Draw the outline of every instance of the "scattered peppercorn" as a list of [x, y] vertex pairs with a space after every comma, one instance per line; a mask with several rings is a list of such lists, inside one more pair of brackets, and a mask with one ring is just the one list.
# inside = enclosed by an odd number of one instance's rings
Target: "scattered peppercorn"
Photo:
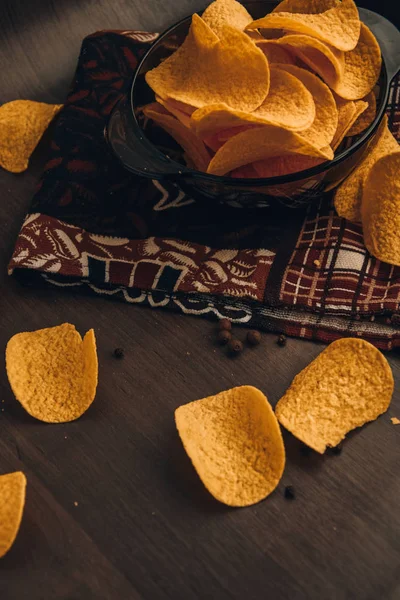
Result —
[[300, 447], [300, 452], [303, 456], [307, 457], [311, 455], [312, 451], [312, 449], [308, 446], [306, 444], [302, 443]]
[[286, 486], [284, 492], [284, 497], [289, 500], [294, 500], [296, 497], [295, 491], [293, 486], [289, 485], [290, 486]]
[[217, 335], [217, 339], [218, 343], [222, 346], [226, 345], [231, 340], [231, 336], [232, 337], [230, 332], [226, 330], [220, 330]]
[[230, 320], [226, 318], [224, 318], [219, 321], [219, 329], [222, 330], [230, 331], [232, 329], [232, 325]]
[[247, 333], [247, 340], [248, 344], [252, 346], [256, 346], [260, 344], [261, 340], [261, 336], [260, 332], [255, 330], [252, 330]]
[[282, 347], [286, 346], [287, 340], [286, 338], [283, 334], [279, 336], [277, 340], [277, 344], [281, 347]]
[[231, 338], [228, 344], [228, 347], [229, 351], [232, 355], [236, 355], [240, 354], [243, 350], [243, 345], [241, 341], [234, 338]]
[[121, 348], [116, 348], [113, 353], [115, 358], [120, 359], [122, 359], [124, 356], [124, 350]]

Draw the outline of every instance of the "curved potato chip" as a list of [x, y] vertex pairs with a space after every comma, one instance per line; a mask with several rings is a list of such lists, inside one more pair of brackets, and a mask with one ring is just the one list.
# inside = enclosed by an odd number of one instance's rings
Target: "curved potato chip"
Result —
[[339, 0], [283, 0], [271, 13], [284, 12], [306, 14], [318, 14], [326, 11], [339, 5]]
[[[178, 119], [186, 128], [190, 128], [191, 122], [190, 115], [176, 107], [176, 105], [167, 99], [168, 100], [164, 100], [156, 95], [156, 102], [162, 106], [166, 109], [167, 113], [163, 114], [168, 114], [169, 113]], [[145, 112], [146, 107], [143, 107], [143, 112]]]
[[241, 166], [271, 157], [297, 153], [303, 155], [325, 158], [330, 161], [333, 157], [333, 153], [330, 148], [319, 149], [309, 143], [298, 134], [272, 125], [267, 125], [246, 130], [231, 138], [219, 149], [211, 161], [207, 172], [216, 175], [223, 175]]
[[298, 78], [308, 90], [311, 94], [314, 100], [316, 112], [315, 118], [310, 128], [301, 132], [301, 136], [314, 145], [322, 148], [330, 145], [337, 129], [338, 121], [338, 112], [334, 96], [326, 84], [314, 74], [300, 67], [288, 65], [281, 65], [281, 68]]
[[256, 45], [261, 49], [267, 58], [270, 63], [274, 63], [294, 65], [295, 63], [295, 59], [292, 53], [286, 48], [283, 45], [271, 43], [271, 40], [263, 40], [256, 41]]
[[39, 420], [51, 423], [69, 422], [78, 419], [91, 405], [95, 396], [98, 378], [98, 369], [95, 336], [93, 330], [88, 331], [83, 340], [73, 325], [67, 323], [60, 326], [36, 331], [17, 334], [9, 340], [6, 350], [6, 369], [11, 388], [16, 398], [30, 415]]
[[262, 105], [252, 113], [234, 110], [223, 104], [207, 106], [194, 112], [191, 118], [193, 130], [201, 137], [211, 135], [219, 131], [239, 126], [255, 124], [272, 124], [296, 131], [306, 129], [313, 123], [315, 116], [315, 104], [312, 96], [302, 82], [292, 75], [275, 66], [271, 66], [271, 83], [270, 92]]
[[206, 171], [210, 161], [210, 155], [201, 139], [190, 129], [186, 127], [177, 119], [169, 114], [165, 113], [163, 107], [155, 103], [152, 104], [144, 107], [143, 111], [146, 116], [151, 119], [164, 129], [169, 135], [175, 139], [196, 166], [196, 169], [200, 171]]
[[0, 108], [0, 166], [10, 172], [15, 173], [19, 173], [24, 171], [28, 168], [29, 160], [32, 154], [55, 115], [59, 112], [63, 105], [52, 105], [39, 102], [24, 100], [17, 100], [2, 105]]
[[274, 491], [282, 476], [285, 464], [285, 450], [278, 422], [267, 399], [261, 391], [251, 386], [242, 386], [179, 407], [175, 412], [175, 422], [184, 447], [205, 487], [219, 501], [229, 506], [241, 507], [251, 505], [261, 501]]
[[257, 161], [252, 165], [257, 177], [267, 178], [286, 175], [303, 171], [304, 170], [309, 169], [323, 163], [325, 159], [318, 158], [296, 154], [274, 157], [261, 161]]
[[267, 15], [263, 18], [253, 21], [246, 29], [285, 29], [314, 37], [321, 40], [342, 51], [351, 51], [356, 47], [360, 34], [360, 21], [357, 7], [353, 0], [342, 0], [338, 5], [333, 7], [322, 13], [312, 14], [306, 14], [286, 12], [274, 12]]
[[351, 101], [344, 101], [340, 102], [337, 96], [337, 105], [339, 118], [337, 130], [332, 141], [332, 147], [334, 151], [338, 148], [349, 131], [361, 114], [366, 111], [368, 107], [368, 103], [360, 100], [355, 102]]
[[218, 36], [223, 29], [224, 25], [228, 25], [241, 31], [243, 31], [249, 23], [251, 23], [253, 19], [244, 6], [235, 0], [214, 0], [206, 9], [202, 15], [203, 20]]
[[335, 192], [334, 201], [335, 208], [339, 215], [353, 222], [361, 222], [361, 207], [364, 184], [370, 170], [377, 160], [385, 155], [398, 150], [399, 146], [396, 140], [391, 133], [388, 127], [388, 117], [385, 115], [380, 126], [367, 151], [364, 159]]
[[278, 421], [296, 437], [322, 455], [328, 447], [336, 447], [350, 431], [374, 420], [388, 409], [392, 397], [394, 386], [392, 371], [386, 359], [379, 350], [364, 340], [349, 338], [334, 341], [312, 362], [296, 376], [286, 393], [279, 401], [275, 410]]
[[23, 472], [16, 472], [0, 476], [0, 559], [6, 554], [12, 546], [17, 536], [20, 526], [23, 514], [26, 492], [26, 478]]
[[364, 131], [372, 124], [375, 119], [376, 115], [376, 108], [377, 104], [376, 97], [375, 93], [372, 91], [362, 100], [368, 103], [368, 107], [357, 119], [353, 125], [346, 134], [347, 137], [358, 135]]
[[253, 165], [249, 164], [251, 165], [245, 165], [239, 168], [234, 170], [230, 173], [230, 177], [235, 178], [258, 178], [260, 177], [257, 172]]
[[382, 261], [400, 267], [400, 147], [398, 150], [379, 159], [372, 167], [365, 182], [362, 198], [361, 211], [365, 246], [372, 255]]
[[373, 89], [377, 82], [380, 74], [382, 62], [380, 47], [374, 35], [364, 23], [361, 23], [361, 28], [360, 37], [356, 48], [352, 51], [344, 54], [344, 71], [342, 76], [331, 87], [338, 95], [345, 99], [356, 100], [363, 98]]
[[212, 30], [198, 15], [194, 14], [189, 34], [178, 50], [154, 69], [147, 72], [145, 77], [148, 84], [158, 96], [164, 99], [174, 99], [197, 108], [216, 103], [223, 102], [233, 109], [251, 111], [259, 107], [267, 96], [269, 89], [269, 65], [265, 56], [246, 34], [226, 25], [222, 27], [218, 38]]

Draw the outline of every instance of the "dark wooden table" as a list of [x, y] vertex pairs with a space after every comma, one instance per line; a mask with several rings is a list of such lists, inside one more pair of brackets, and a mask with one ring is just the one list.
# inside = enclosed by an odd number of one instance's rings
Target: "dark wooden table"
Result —
[[[261, 387], [274, 405], [294, 377], [322, 348], [315, 344], [291, 339], [285, 349], [277, 348], [274, 336], [264, 336], [262, 347], [232, 362], [213, 346], [213, 325], [207, 321], [82, 296], [77, 293], [24, 289], [6, 275], [6, 265], [46, 155], [46, 140], [35, 153], [29, 171], [19, 176], [0, 171], [0, 229], [1, 241], [0, 346], [4, 349], [9, 338], [16, 333], [73, 321], [82, 333], [94, 326], [98, 340], [100, 380], [96, 402], [79, 421], [64, 425], [46, 425], [28, 417], [11, 395], [4, 370], [0, 379], [0, 474], [22, 469], [28, 477], [27, 501], [22, 526], [15, 545], [0, 563], [0, 600], [182, 599], [395, 600], [400, 599], [400, 427], [392, 426], [390, 416], [400, 416], [400, 394], [397, 390], [388, 414], [349, 437], [341, 456], [301, 456], [298, 443], [287, 434], [287, 469], [277, 491], [261, 505], [235, 511], [218, 504], [204, 490], [185, 455], [174, 427], [174, 410], [178, 405], [242, 383]], [[0, 7], [0, 102], [20, 97], [62, 103], [72, 76], [82, 37], [92, 31], [105, 28], [160, 29], [207, 4], [200, 0], [39, 0], [2, 0]], [[296, 487], [296, 501], [285, 501], [282, 490], [288, 483]], [[389, 358], [399, 387], [400, 360], [393, 354]], [[111, 354], [116, 346], [125, 348], [126, 358], [118, 362]]]

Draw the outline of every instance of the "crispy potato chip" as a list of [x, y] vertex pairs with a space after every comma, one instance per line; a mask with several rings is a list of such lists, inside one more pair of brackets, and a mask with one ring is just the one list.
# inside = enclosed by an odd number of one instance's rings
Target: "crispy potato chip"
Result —
[[63, 105], [52, 105], [39, 102], [24, 100], [17, 100], [2, 105], [0, 108], [0, 128], [1, 132], [0, 139], [0, 166], [8, 171], [15, 173], [19, 173], [24, 171], [28, 168], [29, 160], [32, 154], [55, 115], [59, 112]]
[[263, 40], [256, 41], [256, 45], [261, 49], [267, 58], [270, 63], [283, 64], [294, 65], [296, 61], [294, 55], [290, 51], [290, 50], [282, 45], [276, 43], [272, 43], [271, 40]]
[[98, 378], [98, 370], [95, 335], [93, 330], [88, 331], [83, 340], [73, 325], [67, 323], [60, 326], [36, 331], [17, 334], [9, 340], [6, 350], [6, 365], [9, 382], [15, 396], [29, 414], [39, 420], [51, 423], [68, 422], [78, 419], [91, 405], [95, 396]]
[[389, 364], [381, 352], [369, 343], [361, 339], [345, 338], [332, 343], [307, 367], [295, 377], [290, 387], [278, 403], [275, 410], [278, 421], [296, 437], [322, 455], [328, 447], [336, 447], [350, 431], [374, 420], [388, 409], [392, 397], [394, 386], [393, 376]]
[[143, 111], [146, 116], [150, 118], [165, 130], [169, 135], [175, 139], [196, 166], [197, 170], [202, 171], [206, 171], [210, 161], [211, 157], [203, 142], [192, 130], [187, 128], [177, 119], [164, 111], [163, 107], [156, 103], [144, 107]]
[[380, 126], [367, 151], [365, 157], [357, 167], [341, 185], [336, 191], [334, 199], [335, 208], [340, 216], [354, 222], [361, 222], [361, 204], [364, 184], [370, 170], [377, 160], [385, 155], [398, 150], [399, 146], [389, 129], [387, 116], [385, 115]]
[[362, 113], [366, 111], [368, 107], [368, 103], [360, 100], [355, 102], [349, 101], [337, 102], [338, 112], [339, 117], [337, 130], [332, 141], [332, 147], [334, 151], [339, 147], [353, 125]]
[[360, 34], [360, 21], [357, 8], [353, 0], [342, 0], [338, 5], [333, 7], [322, 13], [312, 14], [306, 14], [286, 12], [274, 12], [267, 15], [263, 18], [253, 21], [246, 29], [285, 29], [314, 37], [323, 41], [340, 50], [347, 52], [352, 50], [356, 47]]
[[234, 110], [225, 105], [210, 105], [194, 112], [191, 118], [194, 131], [201, 137], [205, 135], [211, 135], [219, 131], [244, 125], [257, 124], [272, 124], [296, 131], [306, 129], [313, 123], [315, 116], [315, 104], [311, 94], [300, 80], [276, 66], [271, 66], [270, 74], [271, 80], [270, 92], [262, 105], [252, 113]]
[[175, 412], [175, 422], [184, 447], [205, 487], [219, 501], [230, 506], [240, 507], [254, 504], [262, 500], [274, 491], [282, 476], [285, 463], [285, 450], [279, 426], [268, 400], [259, 390], [251, 386], [242, 386], [179, 407]]
[[[177, 118], [186, 128], [190, 128], [191, 122], [190, 115], [176, 107], [174, 103], [168, 100], [164, 100], [157, 96], [156, 95], [156, 100], [158, 104], [162, 106], [166, 109], [167, 113], [163, 114], [170, 114]], [[144, 107], [143, 110], [144, 114], [146, 111], [146, 107]], [[157, 110], [161, 110], [158, 107]], [[151, 105], [155, 107], [155, 105]]]
[[372, 124], [375, 119], [376, 115], [376, 108], [377, 104], [375, 92], [371, 91], [363, 100], [363, 101], [368, 103], [368, 107], [357, 119], [353, 125], [346, 134], [346, 136], [353, 136], [358, 135], [364, 131]]
[[25, 501], [26, 489], [26, 476], [21, 472], [16, 472], [0, 476], [0, 559], [6, 554], [12, 546], [17, 536], [22, 518]]
[[212, 30], [196, 13], [192, 19], [192, 24], [187, 38], [177, 51], [157, 67], [146, 74], [146, 81], [156, 94], [164, 99], [174, 99], [197, 108], [216, 103], [223, 102], [235, 110], [253, 111], [261, 105], [269, 92], [269, 66], [265, 56], [249, 37], [242, 32], [226, 25], [222, 27], [218, 38]]
[[296, 154], [274, 157], [253, 163], [253, 168], [257, 174], [257, 177], [267, 178], [291, 174], [294, 173], [309, 169], [323, 163], [325, 159], [318, 158]]
[[254, 165], [245, 165], [235, 170], [233, 170], [230, 174], [230, 176], [234, 178], [258, 178], [260, 177], [254, 167]]
[[209, 164], [208, 173], [219, 175], [223, 175], [239, 167], [272, 157], [284, 154], [298, 154], [323, 158], [330, 160], [334, 157], [331, 148], [323, 149], [317, 148], [302, 138], [299, 134], [271, 125], [265, 126], [244, 131], [229, 139], [217, 152]]
[[391, 420], [392, 424], [395, 425], [400, 425], [400, 419], [396, 418], [397, 417], [392, 417]]
[[284, 12], [306, 14], [318, 14], [326, 11], [339, 5], [339, 0], [284, 0], [272, 11], [274, 13], [279, 12]]
[[360, 99], [367, 95], [373, 89], [377, 82], [380, 74], [382, 62], [380, 47], [374, 35], [365, 24], [361, 23], [361, 31], [359, 40], [356, 48], [352, 51], [344, 54], [344, 72], [341, 78], [330, 87], [342, 98], [354, 100]]
[[218, 35], [222, 32], [225, 25], [228, 25], [241, 31], [245, 29], [247, 25], [251, 23], [253, 19], [244, 6], [235, 0], [216, 0], [211, 3], [203, 13], [202, 18], [207, 25]]
[[364, 186], [361, 207], [361, 212], [365, 246], [372, 255], [382, 261], [400, 267], [400, 147], [394, 152], [386, 155], [377, 160], [370, 170]]
[[288, 65], [281, 65], [281, 68], [299, 79], [311, 94], [314, 100], [316, 111], [315, 119], [309, 129], [301, 132], [301, 136], [314, 145], [322, 148], [330, 145], [337, 129], [338, 121], [338, 112], [334, 96], [326, 84], [320, 80], [317, 76], [300, 67]]

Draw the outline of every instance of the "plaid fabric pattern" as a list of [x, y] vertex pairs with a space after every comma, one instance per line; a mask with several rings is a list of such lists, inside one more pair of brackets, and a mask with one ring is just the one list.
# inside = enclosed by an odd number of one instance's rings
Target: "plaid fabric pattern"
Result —
[[[400, 269], [384, 264], [370, 256], [364, 247], [361, 227], [336, 216], [329, 194], [308, 208], [271, 214], [267, 209], [247, 211], [195, 201], [170, 183], [142, 179], [124, 171], [108, 149], [103, 132], [112, 108], [129, 90], [133, 70], [155, 34], [129, 32], [101, 32], [86, 39], [83, 44], [73, 87], [55, 126], [49, 159], [16, 243], [8, 270], [25, 282], [62, 287], [75, 286], [84, 291], [127, 302], [214, 318], [228, 317], [233, 321], [267, 330], [325, 342], [347, 335], [364, 337], [384, 350], [400, 346]], [[400, 137], [400, 77], [392, 84], [388, 113], [393, 133]]]

